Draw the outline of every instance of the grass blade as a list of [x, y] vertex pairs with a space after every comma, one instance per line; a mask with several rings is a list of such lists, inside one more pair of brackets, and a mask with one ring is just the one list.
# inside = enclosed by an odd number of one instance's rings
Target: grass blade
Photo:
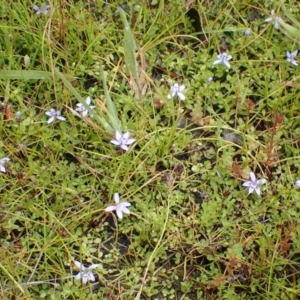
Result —
[[121, 9], [120, 10], [121, 17], [124, 27], [124, 48], [125, 62], [129, 71], [131, 76], [131, 80], [135, 81], [130, 85], [133, 85], [133, 89], [136, 93], [138, 97], [138, 99], [140, 99], [141, 93], [141, 86], [140, 81], [139, 68], [136, 57], [136, 50], [137, 48], [135, 40], [130, 29], [129, 23], [128, 22], [126, 18], [125, 12]]
[[24, 70], [4, 70], [0, 71], [0, 79], [7, 80], [33, 80], [50, 79], [52, 78], [51, 73], [46, 71], [25, 70]]

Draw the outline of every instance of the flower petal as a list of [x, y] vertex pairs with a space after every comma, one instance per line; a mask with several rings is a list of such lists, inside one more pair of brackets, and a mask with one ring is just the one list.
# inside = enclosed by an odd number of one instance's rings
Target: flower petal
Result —
[[74, 261], [74, 263], [79, 269], [84, 270], [85, 270], [85, 268], [82, 264], [82, 263], [78, 261]]
[[87, 106], [88, 105], [90, 105], [91, 101], [91, 97], [89, 95], [86, 99]]
[[254, 189], [253, 186], [249, 186], [248, 193], [249, 194], [253, 193]]
[[93, 281], [94, 283], [95, 279], [94, 274], [90, 272], [89, 274], [88, 272], [88, 280]]
[[259, 196], [260, 196], [260, 192], [261, 194], [260, 189], [258, 185], [255, 189], [256, 194]]
[[225, 62], [223, 62], [226, 67], [230, 69], [231, 67], [229, 62], [225, 60], [223, 61]]
[[6, 157], [1, 159], [0, 160], [0, 164], [3, 164], [10, 161], [10, 158]]
[[259, 185], [266, 183], [268, 181], [266, 179], [262, 178], [261, 180], [260, 178], [257, 182], [258, 186]]
[[82, 279], [82, 283], [85, 284], [87, 283], [88, 279], [88, 274], [83, 274]]
[[115, 140], [111, 140], [110, 143], [115, 144], [113, 145], [120, 146], [121, 145], [120, 141]]
[[256, 182], [256, 178], [255, 174], [251, 171], [249, 175], [252, 182]]
[[80, 280], [82, 276], [82, 273], [80, 272], [75, 276], [75, 280]]
[[122, 139], [122, 136], [121, 132], [117, 131], [116, 132], [116, 140], [119, 141]]
[[128, 139], [129, 139], [130, 134], [131, 133], [127, 132], [123, 134], [123, 139], [127, 140]]
[[120, 200], [119, 193], [115, 192], [117, 193], [114, 193], [114, 200], [116, 204], [119, 204]]
[[129, 139], [126, 141], [126, 145], [130, 145], [136, 141], [136, 139], [130, 138], [132, 139]]
[[185, 89], [185, 85], [181, 85], [179, 88], [180, 93], [181, 92]]
[[54, 121], [55, 121], [55, 117], [52, 116], [52, 117], [48, 119], [47, 123], [50, 124]]
[[294, 186], [294, 187], [299, 188], [300, 188], [300, 180], [296, 180]]
[[179, 91], [178, 96], [182, 102], [183, 101], [186, 99], [186, 98], [184, 94], [180, 92]]
[[119, 219], [122, 220], [123, 218], [122, 209], [118, 208], [116, 209], [116, 213]]
[[130, 210], [128, 208], [124, 207], [123, 206], [122, 211], [123, 213], [130, 214]]
[[88, 267], [89, 270], [97, 268], [99, 265], [100, 264], [93, 264]]
[[220, 64], [222, 61], [219, 59], [218, 59], [214, 61], [213, 64], [213, 65]]
[[120, 147], [124, 150], [127, 151], [130, 149], [124, 144], [123, 143]]
[[108, 206], [110, 207], [105, 208], [105, 212], [109, 212], [113, 211], [117, 209], [117, 206]]
[[48, 111], [44, 113], [46, 114], [46, 115], [50, 117], [51, 117], [53, 113], [50, 111]]
[[242, 186], [244, 187], [248, 187], [252, 185], [252, 182], [251, 181], [247, 181], [243, 183]]
[[266, 19], [265, 18], [264, 22], [267, 23], [271, 22], [273, 19], [273, 17], [270, 17]]

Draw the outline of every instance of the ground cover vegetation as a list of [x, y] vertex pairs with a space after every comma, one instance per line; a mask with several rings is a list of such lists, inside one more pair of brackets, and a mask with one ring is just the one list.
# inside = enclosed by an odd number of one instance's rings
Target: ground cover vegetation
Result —
[[0, 118], [0, 187], [1, 191], [0, 232], [0, 277], [1, 299], [237, 299], [299, 299], [299, 234], [300, 206], [299, 139], [300, 135], [299, 70], [297, 60], [300, 38], [300, 8], [296, 1], [182, 1], [149, 1], [57, 0], [45, 3], [0, 0], [1, 23]]

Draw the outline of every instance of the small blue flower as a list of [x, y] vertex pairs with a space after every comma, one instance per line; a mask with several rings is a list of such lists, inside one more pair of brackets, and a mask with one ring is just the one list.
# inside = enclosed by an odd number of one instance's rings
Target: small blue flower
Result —
[[85, 284], [89, 281], [95, 281], [95, 277], [91, 270], [92, 270], [98, 267], [100, 265], [98, 264], [93, 264], [88, 267], [84, 267], [82, 263], [78, 261], [74, 261], [75, 265], [80, 269], [80, 271], [75, 277], [76, 280], [80, 280], [81, 279], [83, 284]]
[[42, 4], [40, 7], [36, 5], [35, 5], [32, 7], [36, 14], [37, 15], [39, 16], [43, 14], [46, 15], [50, 14], [49, 13], [50, 5], [48, 4]]
[[274, 10], [272, 10], [271, 13], [270, 17], [264, 20], [266, 21], [263, 22], [267, 23], [272, 22], [274, 26], [275, 29], [278, 30], [279, 30], [279, 26], [283, 21], [283, 19], [282, 18], [275, 15]]
[[171, 92], [168, 96], [168, 100], [169, 99], [173, 98], [177, 96], [181, 101], [184, 101], [186, 98], [184, 94], [182, 93], [185, 88], [185, 85], [180, 85], [177, 83], [176, 83], [172, 86], [171, 87]]
[[220, 54], [217, 56], [217, 60], [214, 61], [213, 65], [219, 64], [223, 64], [228, 68], [230, 68], [231, 67], [229, 61], [230, 59], [231, 61], [232, 57], [231, 55], [227, 55], [224, 51], [224, 53]]
[[119, 219], [122, 220], [123, 218], [123, 213], [130, 214], [130, 210], [127, 207], [131, 206], [131, 203], [127, 202], [120, 202], [120, 198], [118, 193], [114, 193], [114, 195], [115, 205], [108, 206], [105, 210], [107, 212], [116, 211], [116, 213]]
[[65, 121], [67, 119], [61, 116], [61, 112], [52, 108], [51, 108], [49, 112], [48, 110], [45, 114], [49, 117], [50, 117], [47, 122], [49, 124], [53, 122], [57, 119], [61, 121]]
[[116, 132], [116, 138], [115, 140], [111, 140], [111, 143], [117, 146], [120, 146], [120, 148], [126, 151], [130, 148], [128, 146], [135, 142], [135, 139], [131, 138], [130, 139], [130, 134], [131, 133], [127, 132], [123, 134], [121, 132], [117, 131]]
[[[77, 103], [76, 106], [75, 112], [76, 111], [82, 114], [83, 117], [86, 117], [88, 115], [88, 111], [85, 106], [81, 103]], [[96, 107], [89, 104], [91, 104], [91, 98], [89, 95], [86, 99], [86, 103], [87, 105], [90, 109], [94, 109]]]
[[266, 179], [261, 179], [257, 180], [255, 174], [252, 172], [250, 172], [250, 179], [241, 185], [248, 188], [248, 194], [250, 194], [254, 192], [254, 190], [259, 197], [260, 193], [260, 185], [266, 183]]
[[299, 50], [296, 50], [292, 52], [287, 51], [286, 54], [287, 59], [286, 60], [295, 66], [298, 66], [298, 64], [295, 59], [296, 55], [297, 57], [298, 51]]

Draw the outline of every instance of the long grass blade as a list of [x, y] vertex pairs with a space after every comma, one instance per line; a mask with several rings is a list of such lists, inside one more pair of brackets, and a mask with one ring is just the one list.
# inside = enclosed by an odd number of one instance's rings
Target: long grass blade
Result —
[[0, 79], [7, 80], [36, 80], [51, 79], [52, 77], [50, 72], [45, 71], [25, 70], [4, 70], [0, 71]]
[[140, 83], [139, 68], [136, 57], [136, 52], [137, 46], [134, 38], [130, 29], [130, 27], [128, 21], [127, 21], [125, 12], [121, 9], [119, 9], [121, 17], [124, 27], [124, 48], [125, 62], [129, 71], [135, 82], [135, 85], [138, 90], [140, 90]]

